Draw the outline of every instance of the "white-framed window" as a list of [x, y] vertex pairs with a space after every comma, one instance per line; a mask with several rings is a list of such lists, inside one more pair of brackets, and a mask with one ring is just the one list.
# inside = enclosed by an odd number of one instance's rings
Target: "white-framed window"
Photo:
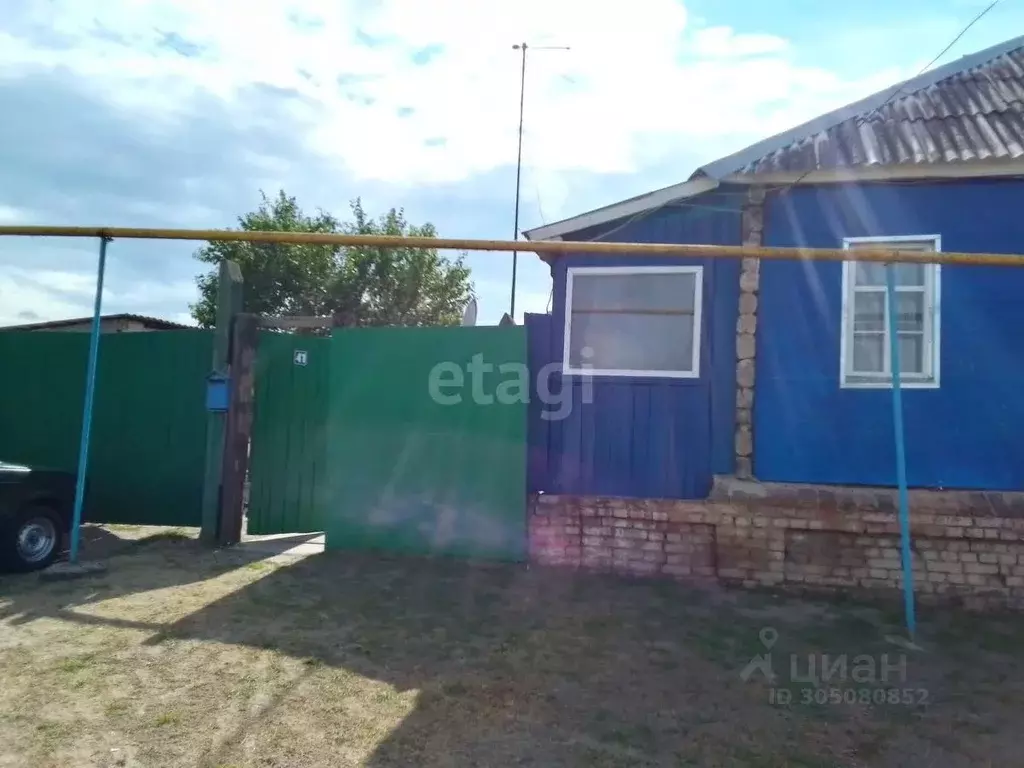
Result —
[[699, 378], [703, 268], [698, 266], [654, 266], [650, 267], [570, 267], [567, 272], [563, 372], [570, 375], [577, 374], [612, 376]]
[[[889, 315], [895, 310], [899, 350], [901, 387], [935, 388], [939, 386], [940, 312], [940, 265], [903, 263], [895, 265], [895, 309], [889, 305], [886, 287], [886, 265], [880, 262], [843, 262], [842, 290], [841, 387], [892, 387], [892, 363]], [[918, 251], [941, 251], [940, 235], [844, 238], [844, 249], [887, 248]]]

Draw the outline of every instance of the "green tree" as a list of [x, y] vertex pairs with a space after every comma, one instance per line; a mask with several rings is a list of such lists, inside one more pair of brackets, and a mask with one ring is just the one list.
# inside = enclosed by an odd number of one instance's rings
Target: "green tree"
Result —
[[[224, 258], [237, 262], [244, 276], [243, 303], [246, 312], [278, 316], [334, 316], [336, 326], [398, 325], [458, 325], [463, 310], [472, 295], [471, 275], [461, 256], [451, 261], [435, 249], [346, 247], [327, 245], [262, 244], [245, 242], [210, 242], [194, 254], [199, 261], [217, 266]], [[392, 209], [378, 219], [368, 218], [359, 199], [351, 202], [352, 221], [344, 223], [322, 210], [311, 216], [304, 214], [295, 200], [282, 191], [274, 198], [263, 196], [257, 209], [239, 218], [239, 229], [246, 231], [274, 231], [436, 237], [436, 231], [430, 223], [420, 226], [408, 224], [402, 210]], [[215, 325], [218, 272], [217, 267], [197, 278], [200, 299], [190, 306], [192, 316], [203, 328]]]

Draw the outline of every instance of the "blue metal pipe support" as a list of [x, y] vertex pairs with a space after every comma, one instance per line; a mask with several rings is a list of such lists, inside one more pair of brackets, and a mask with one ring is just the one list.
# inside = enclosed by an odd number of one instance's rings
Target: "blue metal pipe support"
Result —
[[907, 484], [905, 442], [901, 385], [901, 370], [895, 286], [896, 278], [896, 265], [889, 263], [886, 267], [886, 291], [888, 310], [888, 326], [890, 338], [890, 360], [892, 375], [892, 401], [895, 449], [896, 471], [899, 499], [899, 526], [900, 530], [905, 620], [910, 640], [914, 640], [916, 629], [916, 618], [909, 509], [909, 497]]
[[105, 273], [107, 249], [109, 238], [101, 236], [99, 253], [93, 315], [90, 336], [89, 354], [87, 368], [82, 422], [74, 504], [70, 538], [70, 562], [77, 562], [80, 543], [80, 532], [87, 477], [91, 427], [96, 383], [101, 325], [102, 297]]

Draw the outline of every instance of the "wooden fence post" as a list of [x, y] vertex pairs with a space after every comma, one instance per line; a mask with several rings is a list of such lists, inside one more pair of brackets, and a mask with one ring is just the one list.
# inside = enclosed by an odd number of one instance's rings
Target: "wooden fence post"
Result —
[[[215, 545], [218, 540], [219, 508], [221, 489], [226, 413], [213, 412], [207, 414], [206, 462], [205, 466], [200, 539], [207, 545]], [[225, 260], [220, 263], [219, 273], [216, 322], [214, 337], [211, 373], [225, 375], [228, 371], [230, 343], [234, 317], [241, 311], [243, 278], [240, 268], [235, 262]]]
[[258, 333], [258, 317], [245, 313], [236, 315], [230, 353], [230, 407], [228, 412], [224, 445], [220, 513], [220, 522], [217, 540], [221, 547], [236, 544], [241, 540], [244, 509], [244, 493], [249, 462], [249, 452], [252, 428], [254, 397], [255, 367]]

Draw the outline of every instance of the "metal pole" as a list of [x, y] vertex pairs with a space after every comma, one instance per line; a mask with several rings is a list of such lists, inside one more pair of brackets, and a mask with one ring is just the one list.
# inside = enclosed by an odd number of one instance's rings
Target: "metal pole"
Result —
[[842, 248], [808, 248], [666, 243], [641, 243], [594, 241], [565, 241], [543, 240], [517, 243], [512, 241], [418, 236], [366, 235], [272, 231], [163, 229], [110, 227], [89, 227], [0, 225], [0, 236], [141, 239], [292, 244], [299, 245], [337, 245], [374, 248], [416, 248], [440, 250], [504, 252], [518, 251], [521, 244], [525, 251], [548, 255], [584, 254], [634, 258], [665, 257], [682, 257], [712, 259], [752, 257], [764, 260], [787, 260], [844, 262], [952, 264], [974, 267], [1023, 267], [1024, 261], [1019, 254], [913, 251], [890, 248], [866, 248], [853, 251]]
[[88, 458], [97, 369], [101, 323], [102, 296], [105, 272], [106, 255], [109, 238], [101, 237], [100, 242], [95, 295], [85, 387], [85, 393], [80, 440], [80, 444], [70, 542], [70, 562], [77, 563], [80, 541], [80, 530], [87, 474]]
[[909, 499], [906, 474], [905, 441], [901, 389], [900, 354], [896, 313], [895, 264], [889, 263], [886, 267], [886, 291], [888, 311], [888, 326], [890, 337], [890, 365], [892, 372], [892, 398], [896, 468], [899, 499], [899, 519], [905, 615], [906, 625], [910, 640], [914, 641], [916, 630], [916, 618], [909, 515]]
[[[523, 42], [519, 45], [521, 52], [521, 80], [519, 114], [518, 143], [516, 174], [515, 204], [513, 241], [518, 241], [519, 231], [520, 196], [524, 114], [525, 79], [527, 48], [527, 43]], [[517, 272], [517, 251], [513, 250], [512, 255], [512, 273], [510, 307], [510, 318], [514, 320], [515, 310]]]

